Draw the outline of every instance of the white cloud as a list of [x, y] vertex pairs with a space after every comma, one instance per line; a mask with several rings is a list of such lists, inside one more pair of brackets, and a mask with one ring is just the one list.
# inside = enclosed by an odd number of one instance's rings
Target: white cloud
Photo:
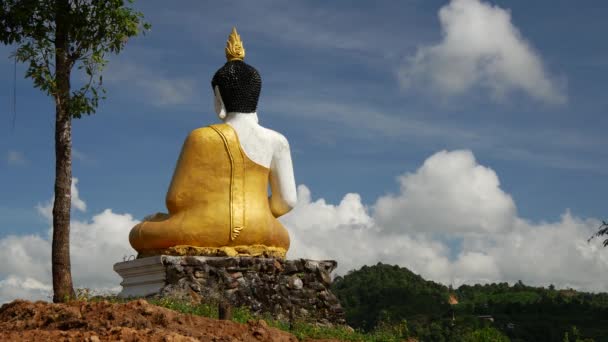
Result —
[[[79, 191], [77, 187], [78, 179], [74, 177], [71, 184], [71, 207], [82, 212], [86, 212], [86, 203], [81, 199], [79, 195]], [[49, 220], [52, 220], [52, 213], [54, 202], [54, 198], [52, 198], [44, 204], [37, 204], [36, 207], [38, 213]]]
[[608, 250], [601, 247], [600, 241], [587, 242], [588, 238], [596, 231], [600, 224], [598, 220], [577, 218], [567, 210], [558, 222], [535, 224], [521, 220], [512, 233], [494, 241], [495, 243], [486, 247], [489, 255], [491, 255], [505, 279], [521, 279], [528, 282], [547, 284], [551, 283], [564, 287], [568, 287], [592, 289], [608, 291]]
[[46, 276], [50, 274], [51, 267], [50, 260], [51, 255], [49, 237], [42, 237], [38, 235], [26, 235], [20, 236], [10, 235], [0, 240], [0, 259], [4, 261], [0, 266], [0, 275], [5, 275], [17, 277], [19, 279], [34, 278], [40, 281], [44, 281]]
[[375, 206], [375, 217], [378, 223], [387, 230], [437, 232], [452, 234], [475, 233], [498, 233], [511, 229], [516, 210], [515, 205], [511, 197], [500, 189], [500, 184], [496, 173], [491, 169], [478, 164], [471, 151], [441, 151], [428, 158], [417, 172], [399, 177], [402, 192], [397, 195], [389, 195], [379, 198]]
[[[492, 256], [479, 252], [466, 251], [460, 254], [451, 267], [452, 278], [450, 282], [461, 283], [465, 282], [472, 283], [488, 283], [500, 278], [500, 274], [498, 266]], [[459, 275], [463, 275], [463, 277], [459, 279]]]
[[[339, 261], [338, 272], [342, 273], [365, 264], [374, 264], [379, 261], [403, 264], [425, 274], [438, 277], [443, 273], [448, 271], [449, 262], [447, 257], [448, 249], [442, 244], [431, 240], [424, 236], [415, 236], [407, 234], [388, 234], [378, 227], [361, 202], [359, 194], [347, 194], [339, 205], [328, 204], [322, 199], [312, 201], [309, 189], [301, 184], [298, 188], [298, 204], [294, 210], [280, 219], [288, 229], [292, 241], [289, 253], [289, 258], [334, 259]], [[407, 258], [412, 255], [417, 257]]]
[[513, 90], [523, 91], [532, 97], [550, 104], [560, 104], [566, 101], [564, 85], [553, 78], [547, 72], [539, 55], [511, 22], [511, 16], [509, 11], [479, 0], [453, 0], [439, 10], [439, 18], [442, 29], [443, 40], [435, 45], [423, 46], [399, 69], [399, 81], [405, 89], [426, 86], [445, 95], [458, 95], [478, 87], [490, 90], [494, 99], [500, 99]]
[[29, 300], [48, 300], [51, 298], [52, 286], [28, 277], [22, 278], [11, 275], [5, 279], [0, 280], [0, 304], [11, 299], [22, 298], [26, 298]]
[[21, 152], [13, 150], [9, 150], [7, 154], [7, 158], [6, 160], [9, 165], [16, 166], [24, 165], [28, 162], [27, 161], [25, 157]]
[[71, 188], [71, 203], [73, 207], [80, 211], [85, 212], [86, 210], [86, 203], [80, 198], [78, 189], [77, 187], [78, 181], [77, 177], [72, 179]]
[[[599, 220], [578, 218], [567, 212], [556, 222], [535, 224], [518, 217], [515, 205], [511, 197], [501, 189], [499, 179], [492, 169], [478, 164], [470, 151], [441, 151], [428, 158], [417, 171], [400, 177], [401, 190], [399, 194], [380, 197], [371, 209], [365, 207], [357, 194], [347, 194], [338, 206], [329, 204], [322, 199], [312, 200], [309, 190], [303, 186], [298, 187], [299, 194], [298, 207], [281, 219], [289, 229], [292, 240], [289, 256], [296, 257], [336, 259], [339, 263], [338, 273], [380, 261], [403, 265], [427, 278], [447, 284], [480, 283], [523, 280], [525, 284], [565, 287], [596, 291], [608, 291], [608, 250], [602, 248], [599, 241], [586, 242], [599, 225]], [[461, 244], [455, 243], [454, 239], [463, 239]]]
[[[163, 106], [183, 104], [191, 104], [197, 97], [199, 87], [193, 78], [185, 77], [167, 77], [157, 70], [153, 71], [147, 68], [133, 63], [122, 61], [116, 61], [109, 65], [104, 80], [110, 83], [121, 84], [128, 82], [130, 87], [141, 94], [142, 101], [158, 106]], [[208, 93], [211, 94], [211, 89]]]
[[[298, 186], [298, 204], [294, 210], [280, 219], [290, 231], [292, 243], [288, 256], [292, 258], [335, 259], [339, 264], [338, 273], [343, 274], [349, 270], [380, 261], [405, 266], [427, 278], [447, 284], [499, 282], [505, 281], [513, 283], [519, 280], [532, 285], [550, 285], [596, 291], [608, 291], [608, 250], [601, 247], [601, 241], [586, 242], [600, 224], [599, 220], [578, 218], [567, 210], [557, 222], [533, 223], [519, 217], [512, 198], [501, 189], [498, 177], [493, 170], [478, 163], [470, 151], [441, 151], [429, 157], [417, 171], [399, 177], [401, 187], [399, 194], [382, 196], [370, 207], [365, 206], [357, 193], [348, 193], [337, 206], [312, 197], [310, 190], [304, 185]], [[107, 209], [85, 221], [73, 220], [71, 226], [71, 244], [72, 266], [75, 286], [101, 290], [118, 290], [120, 280], [111, 267], [126, 255], [135, 254], [128, 243], [128, 232], [137, 222], [130, 214], [119, 214]], [[0, 242], [0, 303], [18, 297], [48, 299], [51, 289], [50, 235], [5, 236]], [[81, 200], [80, 208], [87, 208], [75, 189], [75, 197]]]
[[139, 222], [129, 214], [118, 214], [109, 209], [105, 209], [104, 211], [94, 216], [91, 220], [86, 222], [78, 221], [72, 222], [71, 250], [74, 270], [74, 279], [76, 286], [95, 288], [119, 288], [120, 278], [113, 270], [113, 264], [123, 260], [124, 256], [137, 255], [130, 245], [128, 237], [131, 228]]
[[79, 150], [74, 148], [72, 148], [72, 155], [73, 159], [88, 165], [95, 165], [97, 164], [97, 160], [90, 156], [90, 155]]
[[[135, 254], [134, 250], [129, 246], [128, 236], [130, 229], [139, 222], [128, 214], [118, 214], [108, 209], [93, 216], [90, 221], [71, 220], [71, 256], [72, 272], [75, 288], [88, 288], [100, 291], [119, 291], [120, 278], [112, 269], [113, 264], [123, 260], [123, 257]], [[50, 300], [52, 288], [51, 273], [51, 229], [46, 236], [32, 235], [17, 236], [13, 235], [0, 239], [0, 259], [4, 261], [0, 266], [0, 303], [19, 298]], [[77, 179], [74, 179], [72, 190], [72, 205], [77, 209], [82, 211], [86, 210], [86, 204], [79, 196], [77, 185]], [[38, 206], [39, 212], [50, 220], [49, 210], [52, 210], [52, 203], [45, 206]]]
[[[270, 111], [276, 113], [285, 113], [295, 120], [314, 120], [315, 124], [320, 121], [345, 125], [350, 128], [346, 131], [349, 137], [356, 136], [372, 139], [377, 139], [379, 133], [384, 138], [388, 138], [400, 140], [406, 140], [415, 137], [444, 141], [471, 143], [480, 139], [479, 135], [469, 130], [452, 125], [433, 122], [433, 123], [401, 115], [392, 115], [377, 108], [361, 104], [348, 104], [335, 102], [314, 98], [298, 98], [290, 96], [270, 100], [265, 108]], [[361, 129], [361, 122], [366, 122], [365, 130]], [[332, 136], [336, 137], [336, 132], [331, 131]]]

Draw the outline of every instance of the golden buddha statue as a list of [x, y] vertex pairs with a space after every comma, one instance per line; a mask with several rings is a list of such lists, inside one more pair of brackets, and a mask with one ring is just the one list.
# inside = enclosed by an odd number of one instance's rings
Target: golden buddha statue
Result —
[[[261, 88], [261, 78], [256, 69], [244, 62], [245, 50], [234, 27], [225, 48], [228, 61], [216, 73], [211, 82], [215, 97], [215, 110], [222, 123], [196, 129], [189, 134], [182, 148], [166, 198], [168, 214], [158, 213], [147, 218], [131, 230], [129, 238], [132, 247], [139, 253], [138, 257], [165, 254], [174, 255], [263, 256], [284, 258], [290, 244], [288, 232], [276, 218], [292, 210], [296, 203], [296, 189], [288, 141], [283, 135], [259, 125], [256, 109]], [[268, 198], [268, 185], [272, 194]]]

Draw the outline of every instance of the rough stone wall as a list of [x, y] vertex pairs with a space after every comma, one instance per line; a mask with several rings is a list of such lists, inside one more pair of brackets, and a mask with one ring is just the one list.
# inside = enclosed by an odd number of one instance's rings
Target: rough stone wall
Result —
[[319, 261], [303, 259], [287, 260], [253, 257], [186, 257], [164, 256], [163, 261], [167, 271], [167, 284], [160, 292], [160, 296], [183, 296], [193, 291], [202, 297], [204, 301], [215, 301], [227, 300], [234, 306], [247, 306], [255, 313], [267, 312], [277, 319], [294, 319], [325, 324], [345, 324], [344, 313], [338, 299], [330, 292], [331, 273], [338, 264], [333, 260]]

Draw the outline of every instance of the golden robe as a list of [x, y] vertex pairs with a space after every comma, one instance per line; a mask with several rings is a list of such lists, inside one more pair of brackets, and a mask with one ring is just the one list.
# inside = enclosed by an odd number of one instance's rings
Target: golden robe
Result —
[[132, 246], [141, 256], [165, 254], [232, 255], [238, 254], [255, 255], [284, 256], [289, 246], [289, 237], [287, 231], [276, 218], [286, 212], [271, 212], [268, 196], [269, 169], [254, 162], [248, 158], [242, 149], [236, 133], [229, 124], [218, 124], [194, 130], [190, 133], [183, 146], [166, 198], [166, 203], [169, 214], [158, 214], [134, 227], [130, 233], [129, 239]]

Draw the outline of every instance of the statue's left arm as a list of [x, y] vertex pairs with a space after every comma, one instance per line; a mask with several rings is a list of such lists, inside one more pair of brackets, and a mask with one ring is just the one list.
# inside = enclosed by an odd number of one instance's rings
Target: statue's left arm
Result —
[[269, 201], [271, 212], [275, 217], [279, 217], [290, 211], [297, 204], [297, 195], [292, 160], [288, 141], [284, 136], [278, 135], [276, 146], [270, 168], [270, 177], [271, 194]]

